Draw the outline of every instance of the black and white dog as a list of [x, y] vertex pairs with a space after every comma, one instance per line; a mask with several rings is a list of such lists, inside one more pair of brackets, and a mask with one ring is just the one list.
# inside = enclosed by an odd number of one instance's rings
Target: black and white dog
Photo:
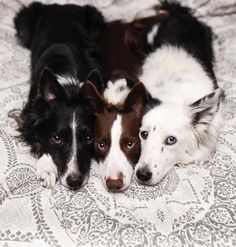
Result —
[[106, 80], [104, 67], [93, 39], [103, 27], [104, 23], [103, 16], [94, 8], [90, 6], [62, 5], [46, 5], [36, 2], [21, 9], [14, 19], [17, 35], [22, 45], [31, 50], [31, 86], [28, 100], [20, 116], [21, 121], [19, 129], [23, 141], [31, 147], [31, 152], [38, 158], [37, 167], [37, 174], [44, 187], [52, 188], [58, 177], [62, 185], [73, 189], [78, 188], [85, 184], [88, 177], [91, 159], [93, 155], [94, 121], [94, 115], [92, 109], [88, 106], [83, 83], [88, 79], [93, 82], [99, 91], [103, 91]]
[[136, 178], [142, 183], [153, 185], [157, 183], [177, 164], [187, 164], [192, 162], [203, 161], [210, 159], [216, 147], [217, 137], [222, 124], [221, 109], [221, 101], [223, 98], [223, 90], [218, 88], [213, 70], [214, 56], [212, 46], [212, 32], [210, 28], [196, 19], [191, 13], [189, 9], [184, 7], [177, 3], [173, 3], [163, 2], [160, 8], [169, 12], [169, 18], [161, 23], [158, 27], [153, 27], [152, 38], [148, 40], [154, 49], [152, 53], [148, 55], [144, 63], [142, 73], [139, 78], [145, 85], [152, 97], [160, 99], [161, 103], [148, 105], [142, 120], [140, 131], [141, 147], [141, 155], [138, 163], [135, 169]]

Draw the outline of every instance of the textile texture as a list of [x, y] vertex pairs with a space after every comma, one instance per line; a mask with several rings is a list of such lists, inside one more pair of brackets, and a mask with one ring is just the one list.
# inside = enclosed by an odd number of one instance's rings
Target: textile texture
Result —
[[[29, 90], [30, 64], [30, 52], [20, 46], [17, 42], [13, 25], [13, 17], [23, 4], [29, 4], [30, 0], [0, 0], [0, 7], [0, 246], [20, 247], [69, 246], [175, 246], [236, 246], [236, 0], [197, 0], [185, 0], [180, 2], [194, 9], [195, 15], [212, 27], [214, 32], [214, 46], [216, 58], [215, 71], [219, 85], [225, 90], [226, 96], [224, 111], [225, 124], [220, 133], [217, 149], [211, 161], [201, 164], [193, 164], [182, 167], [175, 167], [158, 185], [151, 187], [140, 185], [133, 179], [129, 189], [121, 193], [110, 193], [105, 190], [99, 176], [99, 168], [96, 163], [92, 163], [91, 174], [88, 184], [78, 191], [70, 191], [58, 183], [52, 190], [42, 188], [36, 178], [36, 161], [29, 153], [29, 148], [18, 141], [15, 121], [8, 117], [9, 110], [23, 107]], [[121, 19], [131, 20], [136, 16], [149, 15], [151, 7], [158, 2], [154, 0], [88, 0], [69, 1], [61, 0], [57, 3], [93, 4], [98, 7], [108, 20]], [[48, 0], [44, 3], [53, 3]]]

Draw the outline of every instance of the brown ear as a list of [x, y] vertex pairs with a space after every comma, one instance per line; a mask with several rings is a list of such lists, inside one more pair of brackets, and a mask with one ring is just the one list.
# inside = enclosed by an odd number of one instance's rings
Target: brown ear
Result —
[[127, 112], [131, 112], [131, 111], [135, 112], [135, 113], [138, 118], [142, 117], [142, 116], [144, 109], [145, 106], [148, 100], [148, 95], [145, 87], [143, 83], [139, 82], [134, 86], [128, 95], [124, 103], [124, 110]]
[[169, 12], [165, 10], [160, 10], [156, 15], [148, 17], [140, 18], [136, 20], [133, 21], [134, 28], [135, 27], [139, 29], [142, 29], [149, 26], [153, 26], [153, 25], [161, 23], [161, 22], [166, 20], [169, 16]]
[[97, 89], [90, 81], [86, 81], [82, 87], [82, 93], [84, 98], [93, 109], [96, 112], [104, 112], [106, 102], [105, 101], [103, 97], [104, 96], [101, 96]]

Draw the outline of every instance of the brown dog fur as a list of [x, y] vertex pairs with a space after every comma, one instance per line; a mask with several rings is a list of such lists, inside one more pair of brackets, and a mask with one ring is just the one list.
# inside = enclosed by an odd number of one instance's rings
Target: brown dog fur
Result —
[[152, 26], [166, 20], [169, 15], [168, 12], [161, 12], [154, 16], [138, 19], [131, 22], [124, 23], [120, 20], [107, 23], [106, 27], [99, 37], [98, 43], [103, 57], [107, 66], [108, 72], [108, 78], [113, 81], [122, 77], [127, 77], [136, 81], [143, 63], [147, 49], [146, 42], [147, 31], [151, 29]]

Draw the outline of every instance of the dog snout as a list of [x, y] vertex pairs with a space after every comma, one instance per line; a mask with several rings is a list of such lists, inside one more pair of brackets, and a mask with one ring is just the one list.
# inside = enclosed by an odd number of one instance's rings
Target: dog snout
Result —
[[149, 181], [152, 177], [152, 172], [146, 167], [138, 169], [136, 173], [136, 177], [137, 177], [139, 181], [144, 182], [144, 183]]
[[121, 172], [117, 174], [117, 178], [113, 178], [109, 177], [106, 179], [106, 185], [109, 190], [113, 191], [117, 191], [121, 190], [124, 184], [123, 181], [123, 175]]
[[75, 190], [81, 187], [83, 183], [83, 177], [81, 175], [77, 174], [70, 174], [66, 179], [67, 184], [70, 189]]

